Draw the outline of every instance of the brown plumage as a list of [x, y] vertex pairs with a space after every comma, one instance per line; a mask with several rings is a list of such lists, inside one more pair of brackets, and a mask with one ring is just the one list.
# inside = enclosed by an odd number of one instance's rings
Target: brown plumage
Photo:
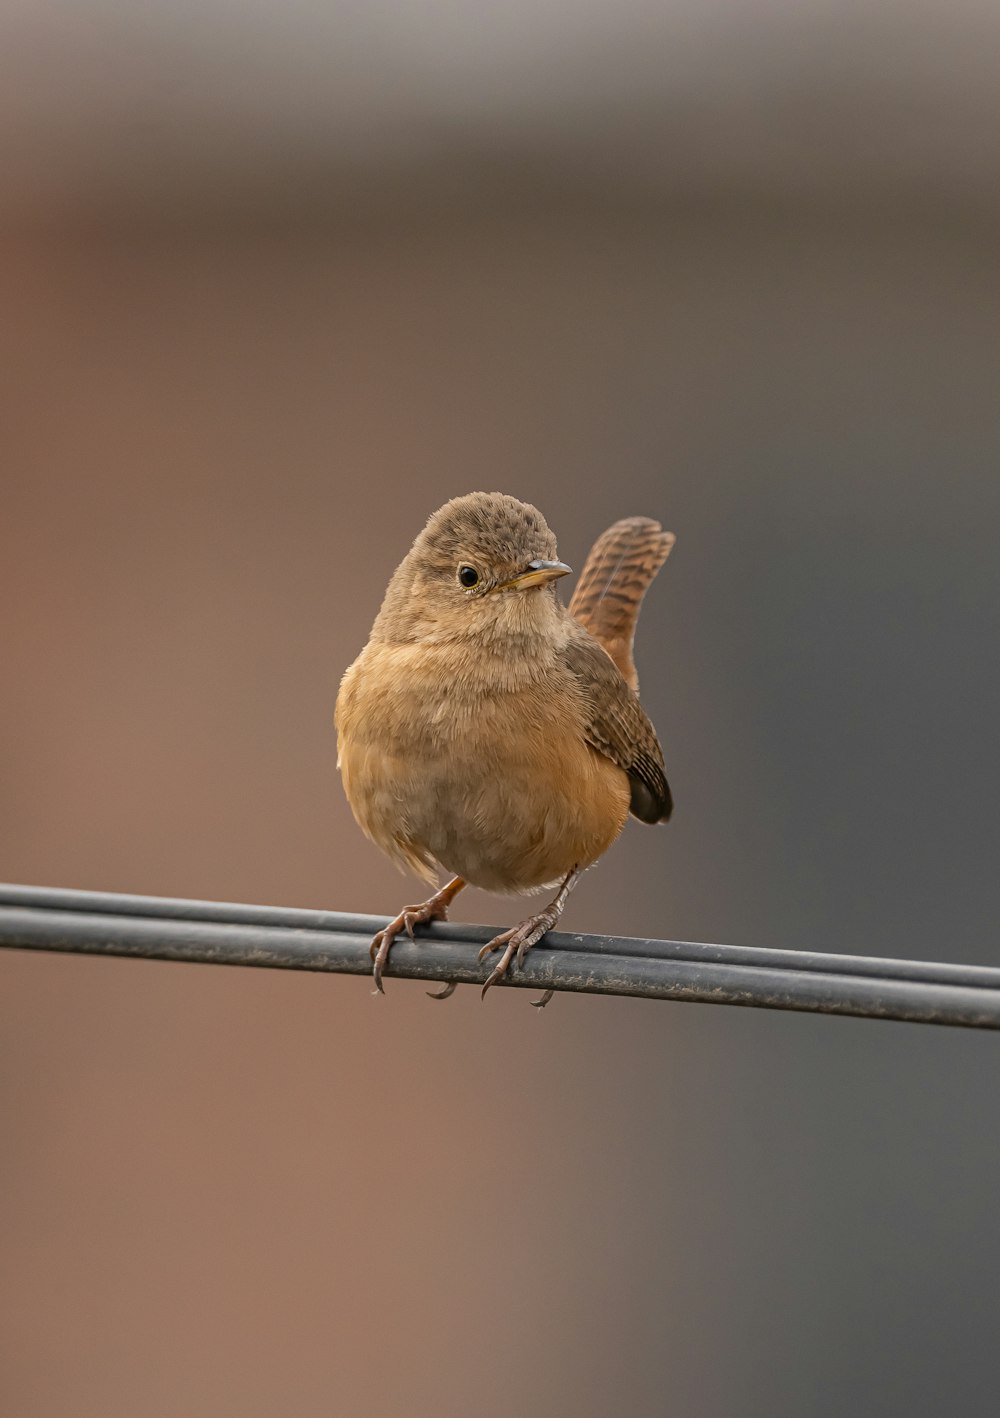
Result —
[[657, 522], [645, 517], [629, 517], [616, 522], [601, 535], [592, 547], [569, 604], [569, 611], [601, 643], [633, 690], [638, 691], [638, 677], [632, 654], [636, 624], [645, 593], [669, 554], [675, 542], [674, 534], [663, 531]]
[[672, 808], [659, 741], [638, 700], [631, 642], [642, 597], [674, 541], [649, 519], [625, 519], [600, 537], [587, 561], [569, 612], [556, 598], [554, 581], [570, 569], [557, 560], [555, 539], [538, 510], [503, 494], [477, 493], [451, 501], [433, 515], [391, 580], [368, 644], [344, 676], [337, 704], [339, 763], [348, 800], [363, 831], [396, 861], [430, 880], [442, 868], [455, 878], [427, 902], [404, 909], [372, 942], [377, 989], [396, 933], [445, 915], [449, 903], [466, 882], [494, 891], [524, 893], [561, 883], [552, 905], [498, 937], [484, 950], [505, 949], [484, 990], [555, 924], [577, 875], [612, 845], [630, 811], [646, 823], [666, 820]]

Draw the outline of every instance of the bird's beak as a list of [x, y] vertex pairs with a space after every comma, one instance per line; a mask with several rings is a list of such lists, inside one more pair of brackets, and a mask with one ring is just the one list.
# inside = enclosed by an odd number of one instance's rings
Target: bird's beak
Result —
[[524, 571], [506, 583], [499, 589], [523, 589], [547, 583], [571, 572], [571, 568], [561, 561], [539, 560], [529, 562]]

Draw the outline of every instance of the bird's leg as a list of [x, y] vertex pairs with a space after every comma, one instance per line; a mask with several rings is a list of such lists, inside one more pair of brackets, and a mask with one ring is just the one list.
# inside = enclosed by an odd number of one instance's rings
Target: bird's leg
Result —
[[413, 939], [415, 926], [436, 920], [445, 920], [450, 903], [466, 883], [461, 877], [455, 877], [423, 904], [407, 906], [384, 928], [376, 933], [371, 943], [370, 954], [373, 961], [373, 974], [376, 992], [383, 993], [382, 976], [391, 946], [399, 932], [403, 930]]
[[[523, 963], [525, 954], [558, 922], [569, 894], [581, 874], [578, 868], [573, 868], [564, 879], [554, 900], [543, 910], [521, 922], [509, 930], [498, 935], [479, 951], [480, 962], [492, 951], [503, 949], [502, 956], [482, 987], [483, 998], [489, 988], [506, 975], [513, 960], [520, 967]], [[552, 992], [547, 990], [544, 996], [537, 1002], [540, 1007], [549, 1001]]]

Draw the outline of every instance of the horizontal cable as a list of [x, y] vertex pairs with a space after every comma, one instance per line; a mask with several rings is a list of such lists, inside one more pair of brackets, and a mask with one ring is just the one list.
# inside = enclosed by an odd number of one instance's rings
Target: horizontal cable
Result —
[[[822, 1012], [1000, 1029], [1000, 968], [751, 947], [550, 932], [502, 985]], [[327, 912], [0, 884], [0, 946], [181, 961], [369, 974], [369, 942], [385, 918]], [[478, 962], [478, 949], [496, 933], [491, 928], [438, 923], [421, 929], [415, 944], [404, 936], [392, 947], [386, 976], [482, 985], [493, 962]]]

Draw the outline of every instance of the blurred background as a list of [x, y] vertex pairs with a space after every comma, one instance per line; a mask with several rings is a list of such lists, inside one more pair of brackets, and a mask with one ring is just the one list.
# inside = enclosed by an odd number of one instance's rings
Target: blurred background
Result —
[[[338, 785], [331, 717], [339, 676], [361, 647], [389, 576], [428, 514], [453, 494], [500, 488], [539, 505], [573, 566], [616, 516], [651, 514], [679, 539], [645, 606], [637, 645], [644, 700], [663, 737], [678, 811], [665, 829], [634, 825], [570, 900], [568, 928], [999, 964], [1000, 408], [1000, 11], [975, 0], [792, 4], [790, 0], [397, 5], [8, 1], [0, 10], [0, 321], [3, 545], [0, 561], [0, 873], [10, 881], [391, 913], [415, 893], [355, 828]], [[993, 1415], [1000, 1123], [997, 1040], [974, 1031], [564, 995], [539, 1016], [517, 990], [430, 1004], [417, 984], [392, 980], [378, 1001], [360, 979], [7, 953], [0, 960], [0, 1397], [16, 1418], [475, 1415]], [[469, 893], [458, 917], [509, 925], [521, 904]]]

